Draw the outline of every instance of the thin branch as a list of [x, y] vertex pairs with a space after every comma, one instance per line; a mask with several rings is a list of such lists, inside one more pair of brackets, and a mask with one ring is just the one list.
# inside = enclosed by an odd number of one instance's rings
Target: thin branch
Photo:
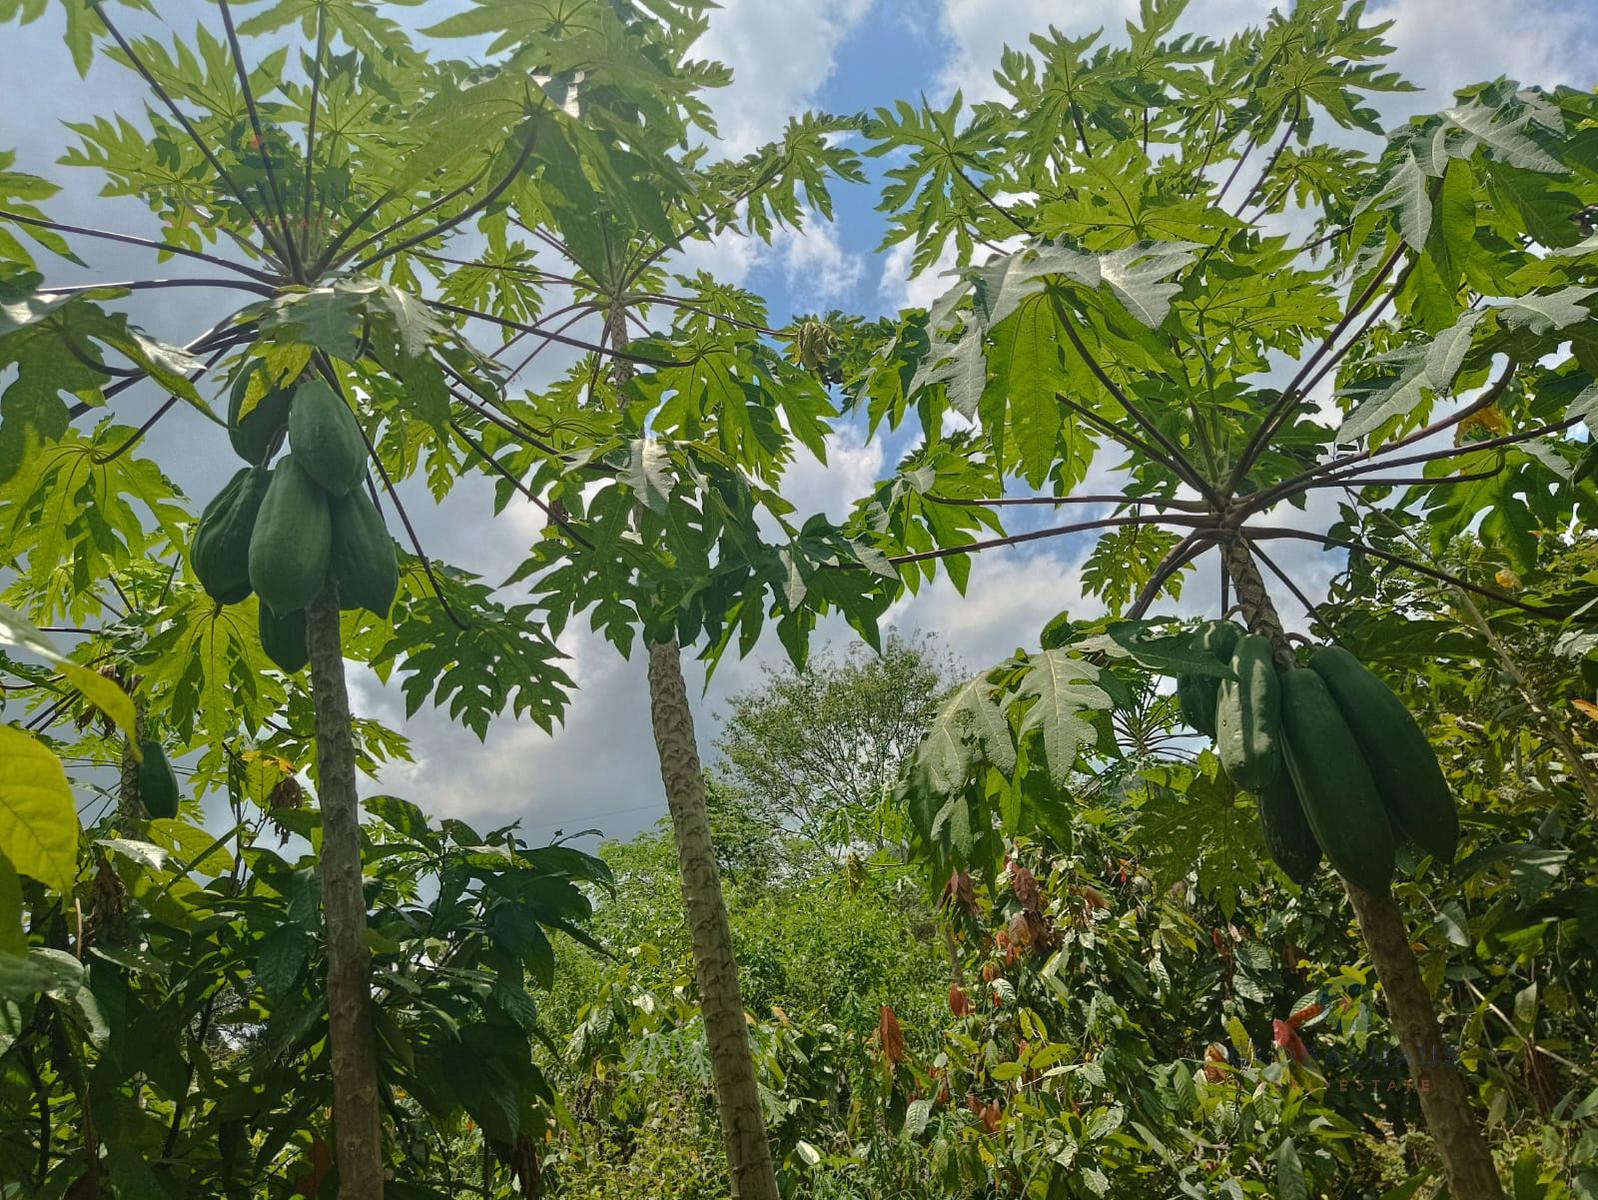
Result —
[[540, 329], [511, 319], [438, 300], [428, 299], [423, 302], [432, 308], [480, 320], [517, 331], [530, 333], [564, 345], [590, 352], [603, 353], [614, 359], [657, 368], [668, 368], [689, 366], [703, 358], [706, 351], [684, 360], [665, 360], [635, 354], [614, 348], [606, 349], [589, 342]]
[[[1373, 460], [1324, 477], [1326, 486], [1339, 486], [1366, 473], [1433, 462], [1512, 445], [1563, 432], [1580, 422], [1581, 417], [1569, 417], [1561, 421], [1520, 432], [1425, 453], [1389, 458], [1382, 454]], [[1291, 493], [1283, 490], [1285, 484], [1254, 497], [1247, 497], [1246, 511], [1257, 511], [1270, 506]], [[1294, 491], [1302, 491], [1307, 485], [1294, 480]]]
[[[1510, 359], [1500, 377], [1477, 399], [1453, 413], [1437, 420], [1397, 441], [1332, 459], [1268, 489], [1266, 495], [1290, 495], [1308, 486], [1335, 486], [1308, 482], [1360, 463], [1375, 459], [1426, 439], [1460, 422], [1497, 402], [1508, 388], [1518, 367], [1515, 359]], [[1395, 464], [1389, 461], [1381, 463], [1382, 469]]]
[[318, 6], [314, 56], [312, 64], [305, 158], [305, 175], [302, 201], [302, 252], [308, 256], [310, 249], [310, 232], [314, 183], [314, 160], [322, 75], [322, 62], [326, 52], [325, 6]]
[[1171, 548], [1140, 591], [1132, 606], [1127, 610], [1126, 617], [1133, 620], [1141, 619], [1173, 576], [1207, 548], [1215, 538], [1215, 531], [1199, 529], [1190, 533]]
[[119, 281], [38, 288], [36, 293], [46, 295], [74, 295], [106, 290], [140, 291], [180, 288], [214, 288], [240, 290], [268, 298], [276, 296], [276, 290], [269, 285], [243, 280], [194, 277], [182, 278]]
[[[1577, 613], [1524, 602], [1504, 592], [1475, 584], [1461, 577], [1406, 557], [1359, 542], [1314, 532], [1287, 528], [1245, 526], [1239, 528], [1249, 539], [1276, 538], [1307, 541], [1365, 554], [1485, 597], [1500, 603], [1540, 617], [1563, 619], [1574, 619]], [[1598, 618], [1585, 617], [1582, 623], [1594, 623]]]
[[951, 498], [926, 494], [923, 499], [949, 506], [972, 507], [1044, 506], [1058, 506], [1074, 504], [1110, 504], [1136, 507], [1141, 506], [1168, 508], [1195, 513], [1206, 513], [1210, 511], [1209, 506], [1201, 502], [1159, 497], [1143, 497], [1118, 494], [1074, 495], [1061, 497], [1045, 496], [1005, 497], [989, 499]]
[[1220, 499], [1214, 487], [1198, 473], [1177, 444], [1158, 428], [1111, 378], [1104, 370], [1082, 340], [1058, 296], [1053, 296], [1052, 303], [1054, 310], [1075, 350], [1097, 379], [1142, 429], [1160, 445], [1169, 457], [1168, 463], [1177, 474], [1212, 501]]
[[1234, 218], [1241, 220], [1243, 214], [1263, 186], [1283, 154], [1302, 117], [1303, 105], [1303, 98], [1301, 94], [1297, 100], [1294, 116], [1287, 124], [1279, 141], [1265, 167], [1244, 199], [1233, 214]]
[[527, 499], [538, 507], [550, 521], [557, 525], [576, 541], [585, 548], [592, 550], [593, 546], [575, 527], [572, 523], [559, 513], [505, 467], [466, 431], [453, 417], [449, 422], [452, 429], [476, 454], [480, 459], [489, 465]]
[[1361, 478], [1350, 476], [1314, 480], [1306, 485], [1306, 489], [1321, 488], [1360, 488], [1453, 485], [1486, 480], [1502, 473], [1508, 463], [1501, 457], [1499, 463], [1491, 469], [1465, 474], [1432, 477], [1428, 476], [1413, 476], [1389, 478]]
[[[1180, 478], [1187, 478], [1181, 466], [1136, 435], [1128, 432], [1081, 404], [1057, 392], [1056, 400], [1085, 419], [1096, 428], [1120, 442], [1125, 446], [1142, 454], [1151, 460], [1165, 467]], [[1205, 510], [1210, 510], [1207, 504]]]
[[[228, 349], [253, 336], [255, 325], [254, 321], [224, 331], [223, 326], [232, 316], [183, 347], [186, 352], [202, 352], [209, 349]], [[101, 393], [103, 401], [107, 401], [145, 380], [148, 376], [146, 372], [141, 371], [105, 388]], [[68, 409], [68, 420], [74, 420], [86, 414], [96, 406], [81, 401]], [[194, 373], [190, 377], [197, 379], [200, 373]]]
[[135, 69], [164, 104], [217, 174], [220, 180], [248, 214], [268, 247], [279, 259], [281, 263], [291, 261], [280, 246], [276, 246], [270, 229], [253, 206], [244, 190], [240, 188], [201, 135], [134, 51], [131, 45], [112, 21], [103, 4], [96, 4], [94, 10]]
[[976, 541], [962, 545], [888, 557], [887, 562], [898, 565], [974, 553], [984, 550], [1008, 546], [1081, 532], [1125, 526], [1167, 524], [1213, 528], [1209, 518], [1158, 515], [1154, 516], [1131, 516], [1103, 518], [1023, 533]]
[[294, 237], [288, 214], [272, 163], [240, 43], [237, 36], [228, 0], [218, 0], [224, 30], [261, 161], [272, 203], [275, 208], [290, 270], [301, 283], [307, 282], [297, 243]]
[[47, 229], [57, 232], [86, 236], [150, 249], [202, 261], [234, 271], [266, 284], [276, 284], [277, 277], [267, 272], [201, 251], [126, 234], [54, 221], [0, 209], [0, 217], [23, 224]]
[[[1299, 398], [1300, 386], [1386, 280], [1402, 254], [1404, 245], [1401, 241], [1378, 268], [1375, 276], [1284, 389], [1277, 401], [1246, 446], [1224, 487], [1225, 494], [1231, 495], [1279, 425]], [[1399, 288], [1407, 275], [1400, 278]]]
[[1252, 134], [1246, 143], [1242, 153], [1217, 194], [1214, 203], [1218, 206], [1223, 199], [1237, 177], [1256, 144], [1256, 139]]
[[1033, 232], [1031, 228], [998, 202], [968, 176], [963, 168], [956, 163], [954, 169], [957, 176], [991, 208], [1000, 215], [1022, 234], [1030, 237]]
[[[684, 298], [661, 294], [638, 293], [624, 296], [620, 303], [630, 306], [637, 304], [645, 305], [658, 304], [701, 315], [707, 318], [772, 337], [782, 337], [781, 331], [701, 307]], [[630, 311], [627, 316], [633, 317]]]
[[654, 251], [642, 257], [637, 266], [621, 281], [621, 290], [627, 290], [659, 259], [676, 250], [691, 236], [696, 236], [706, 231], [713, 221], [736, 211], [737, 207], [775, 178], [791, 163], [792, 153], [786, 152], [753, 182], [709, 215], [693, 220], [687, 229], [662, 244]]
[[538, 140], [538, 129], [534, 128], [525, 138], [525, 144], [511, 168], [485, 195], [468, 206], [459, 213], [439, 223], [431, 229], [415, 234], [393, 246], [382, 249], [355, 264], [354, 271], [362, 271], [385, 259], [401, 253], [407, 249], [441, 236], [491, 206], [519, 177]]
[[[1248, 550], [1273, 573], [1295, 597], [1309, 616], [1314, 617], [1319, 609], [1306, 595], [1289, 575], [1284, 572], [1268, 554], [1259, 546], [1251, 543]], [[1223, 570], [1222, 577], [1227, 578], [1227, 573]]]
[[[486, 165], [464, 183], [418, 208], [407, 211], [406, 215], [388, 226], [364, 238], [343, 253], [346, 259], [406, 226], [451, 202], [472, 189], [488, 171]], [[313, 272], [320, 275], [336, 262], [347, 241], [364, 227], [379, 210], [398, 194], [390, 188], [372, 201], [338, 233], [319, 257]]]
[[[169, 397], [146, 421], [118, 446], [105, 454], [96, 456], [95, 461], [97, 465], [105, 465], [120, 457], [137, 444], [162, 417], [175, 406], [180, 398], [174, 395]], [[214, 366], [232, 345], [225, 345], [214, 352], [201, 368], [189, 374], [190, 381], [195, 382]]]

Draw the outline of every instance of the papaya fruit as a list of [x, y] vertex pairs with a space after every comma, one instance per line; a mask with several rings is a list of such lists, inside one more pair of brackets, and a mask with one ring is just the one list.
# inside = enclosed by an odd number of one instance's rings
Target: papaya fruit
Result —
[[1342, 876], [1367, 891], [1382, 894], [1389, 888], [1395, 865], [1395, 847], [1391, 823], [1361, 749], [1321, 675], [1312, 669], [1295, 668], [1281, 675], [1282, 740], [1286, 765], [1310, 828], [1327, 859]]
[[327, 495], [300, 466], [296, 454], [286, 454], [272, 470], [272, 478], [259, 508], [249, 548], [249, 580], [255, 592], [277, 617], [306, 608], [327, 583], [331, 553], [331, 521]]
[[1288, 877], [1302, 886], [1312, 879], [1322, 859], [1321, 849], [1305, 815], [1296, 789], [1285, 767], [1273, 779], [1256, 790], [1261, 831], [1269, 854]]
[[332, 536], [332, 574], [337, 584], [340, 607], [344, 609], [364, 608], [387, 618], [398, 588], [398, 566], [395, 545], [381, 515], [364, 489], [358, 488], [347, 495], [333, 498], [330, 503]]
[[1310, 668], [1322, 678], [1358, 743], [1388, 813], [1397, 830], [1418, 847], [1444, 863], [1452, 862], [1458, 846], [1459, 822], [1455, 801], [1433, 748], [1401, 699], [1379, 678], [1343, 647], [1325, 646], [1316, 650], [1309, 660]]
[[[1192, 728], [1209, 737], [1216, 736], [1216, 708], [1221, 677], [1198, 674], [1178, 676], [1177, 693], [1179, 705], [1184, 718]], [[1223, 664], [1229, 663], [1242, 629], [1230, 621], [1209, 621], [1200, 626], [1194, 635], [1199, 651], [1206, 652]]]
[[309, 657], [306, 635], [306, 618], [304, 610], [296, 610], [279, 617], [274, 615], [264, 603], [259, 606], [258, 631], [262, 647], [268, 658], [285, 674], [294, 675], [305, 667]]
[[270, 471], [261, 467], [246, 467], [239, 470], [204, 510], [191, 543], [190, 559], [195, 575], [208, 595], [222, 604], [238, 603], [251, 593], [248, 564], [249, 546], [257, 514], [270, 481]]
[[238, 455], [252, 465], [261, 465], [267, 461], [288, 424], [293, 391], [285, 388], [271, 388], [245, 416], [239, 416], [251, 381], [262, 366], [257, 362], [240, 373], [231, 388], [228, 413], [228, 426], [230, 442]]
[[1248, 633], [1238, 640], [1231, 663], [1236, 678], [1219, 681], [1216, 715], [1218, 755], [1232, 780], [1242, 788], [1257, 792], [1274, 781], [1283, 771], [1279, 740], [1280, 722], [1280, 684], [1269, 641], [1263, 636]]
[[137, 776], [140, 799], [147, 814], [152, 818], [171, 818], [177, 815], [179, 795], [177, 779], [160, 743], [152, 739], [142, 739], [140, 745], [143, 760], [138, 764]]
[[353, 412], [339, 394], [323, 380], [314, 378], [303, 382], [296, 390], [288, 421], [289, 447], [304, 471], [331, 495], [342, 496], [356, 488], [365, 478], [367, 457], [366, 444]]

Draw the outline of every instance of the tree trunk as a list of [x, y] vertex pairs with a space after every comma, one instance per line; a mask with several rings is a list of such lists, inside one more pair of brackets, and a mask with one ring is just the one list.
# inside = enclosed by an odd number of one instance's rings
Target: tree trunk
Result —
[[323, 898], [328, 954], [327, 992], [333, 1084], [333, 1124], [340, 1200], [381, 1200], [383, 1193], [382, 1131], [370, 1002], [370, 954], [364, 939], [368, 913], [363, 893], [355, 761], [348, 693], [344, 676], [338, 602], [330, 586], [307, 610], [307, 642], [315, 708], [319, 799], [323, 825], [322, 866]]
[[652, 724], [673, 828], [702, 1010], [734, 1200], [777, 1200], [778, 1194], [755, 1073], [737, 970], [708, 820], [704, 780], [677, 643], [650, 643], [648, 671]]
[[[1430, 996], [1421, 977], [1401, 912], [1391, 893], [1373, 894], [1342, 880], [1384, 993], [1392, 1027], [1402, 1051], [1454, 1200], [1502, 1200], [1503, 1194], [1491, 1155], [1471, 1107], [1467, 1088], [1443, 1037]], [[1240, 539], [1225, 544], [1226, 570], [1237, 590], [1238, 603], [1250, 628], [1271, 640], [1275, 660], [1284, 667], [1296, 667], [1296, 659], [1250, 551]]]
[[116, 826], [118, 833], [125, 838], [140, 838], [144, 836], [147, 813], [143, 805], [139, 782], [139, 765], [133, 754], [134, 742], [144, 736], [144, 706], [141, 700], [134, 699], [134, 728], [132, 734], [124, 736], [120, 766]]

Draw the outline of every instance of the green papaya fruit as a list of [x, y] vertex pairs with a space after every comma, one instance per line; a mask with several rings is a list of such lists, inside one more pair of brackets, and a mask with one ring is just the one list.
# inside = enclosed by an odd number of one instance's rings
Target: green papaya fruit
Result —
[[1398, 831], [1427, 853], [1446, 863], [1453, 861], [1459, 838], [1459, 821], [1455, 801], [1434, 750], [1402, 700], [1380, 679], [1343, 647], [1324, 646], [1311, 655], [1309, 667], [1323, 679], [1359, 745], [1387, 811]]
[[205, 509], [197, 526], [190, 549], [191, 565], [197, 578], [208, 595], [222, 604], [238, 603], [251, 593], [248, 563], [249, 546], [256, 518], [270, 481], [270, 470], [260, 467], [247, 467], [239, 470]]
[[332, 573], [337, 583], [340, 606], [345, 609], [364, 608], [386, 618], [397, 592], [399, 578], [396, 548], [381, 515], [364, 489], [358, 488], [348, 494], [331, 500], [332, 542]]
[[1286, 764], [1304, 814], [1322, 850], [1335, 869], [1348, 880], [1371, 893], [1385, 894], [1391, 882], [1395, 864], [1395, 844], [1388, 815], [1359, 745], [1321, 675], [1313, 670], [1295, 668], [1284, 673], [1281, 682], [1282, 733]]
[[366, 444], [356, 418], [346, 402], [324, 380], [313, 378], [301, 384], [296, 391], [288, 422], [289, 446], [303, 470], [325, 490], [335, 496], [346, 495], [365, 479], [367, 457]]
[[251, 465], [260, 465], [266, 462], [288, 424], [293, 390], [284, 388], [271, 388], [245, 416], [239, 416], [252, 378], [263, 368], [261, 364], [255, 363], [240, 373], [233, 383], [229, 398], [228, 425], [230, 442], [238, 455]]
[[177, 779], [160, 743], [152, 739], [142, 739], [140, 743], [142, 758], [137, 770], [139, 797], [148, 816], [152, 818], [171, 818], [177, 815], [179, 796]]
[[268, 658], [283, 672], [290, 675], [296, 674], [306, 666], [309, 657], [306, 635], [306, 618], [304, 610], [296, 610], [279, 617], [274, 615], [264, 603], [259, 606], [258, 631], [262, 647]]
[[249, 576], [252, 587], [274, 615], [282, 616], [307, 607], [320, 593], [328, 579], [331, 554], [331, 521], [327, 494], [301, 469], [295, 454], [287, 454], [272, 471], [272, 478], [259, 510], [249, 548]]
[[[1216, 708], [1221, 677], [1192, 674], [1179, 676], [1176, 690], [1180, 709], [1184, 718], [1192, 728], [1209, 737], [1216, 736]], [[1199, 651], [1209, 654], [1222, 664], [1229, 663], [1236, 644], [1243, 631], [1238, 625], [1228, 621], [1209, 621], [1201, 625], [1195, 633], [1194, 642]]]
[[1234, 782], [1243, 789], [1257, 792], [1272, 782], [1284, 771], [1279, 741], [1280, 715], [1280, 683], [1268, 638], [1249, 633], [1238, 640], [1231, 663], [1236, 678], [1219, 682], [1216, 716], [1218, 757]]
[[1268, 853], [1288, 877], [1302, 886], [1312, 880], [1321, 860], [1321, 848], [1304, 814], [1301, 801], [1285, 766], [1274, 778], [1256, 791], [1261, 829]]

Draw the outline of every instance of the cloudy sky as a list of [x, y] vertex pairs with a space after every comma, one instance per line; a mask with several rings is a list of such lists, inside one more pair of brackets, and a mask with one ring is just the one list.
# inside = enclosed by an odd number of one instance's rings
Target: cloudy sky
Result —
[[[737, 82], [714, 97], [724, 153], [741, 153], [778, 134], [789, 114], [810, 107], [846, 112], [868, 109], [905, 97], [989, 96], [1000, 50], [1051, 24], [1073, 34], [1102, 26], [1114, 32], [1138, 7], [1133, 0], [724, 0], [700, 49], [734, 68]], [[369, 787], [408, 796], [430, 810], [489, 825], [518, 820], [534, 840], [591, 826], [620, 837], [651, 824], [665, 811], [648, 722], [642, 660], [625, 661], [598, 639], [576, 631], [562, 640], [580, 689], [555, 737], [509, 720], [495, 723], [485, 744], [429, 711], [406, 723], [396, 694], [357, 674], [356, 710], [401, 724], [412, 739], [415, 763], [396, 765]], [[1371, 16], [1394, 20], [1395, 66], [1425, 91], [1391, 100], [1383, 110], [1391, 119], [1445, 106], [1453, 87], [1503, 74], [1534, 83], [1598, 84], [1598, 0], [1372, 0]], [[836, 223], [758, 247], [732, 241], [694, 251], [693, 264], [768, 295], [778, 324], [794, 312], [839, 308], [873, 313], [927, 300], [942, 289], [935, 278], [907, 279], [904, 254], [877, 254], [882, 228], [873, 190], [859, 187], [840, 195]], [[53, 176], [67, 188], [48, 205], [53, 217], [150, 233], [139, 212], [97, 198], [86, 174], [52, 166], [70, 136], [61, 123], [112, 109], [133, 113], [144, 103], [135, 78], [98, 64], [85, 84], [73, 72], [52, 15], [23, 29], [0, 25], [9, 64], [28, 63], [28, 88], [0, 85], [0, 149], [17, 149], [20, 169]], [[893, 610], [890, 621], [904, 632], [935, 631], [966, 663], [978, 668], [1034, 641], [1041, 625], [1063, 608], [1089, 616], [1097, 607], [1079, 592], [1080, 540], [1058, 540], [981, 556], [964, 599], [941, 582]], [[526, 509], [486, 523], [485, 491], [464, 487], [441, 510], [413, 497], [423, 542], [496, 582], [519, 560], [542, 520]], [[785, 490], [801, 510], [841, 514], [902, 448], [867, 442], [852, 425], [836, 431], [827, 468], [808, 462], [794, 471]], [[224, 438], [204, 424], [166, 422], [150, 447], [184, 489], [204, 502], [234, 466]], [[699, 705], [701, 740], [708, 754], [726, 695], [757, 685], [778, 650], [767, 649], [746, 661], [723, 664]], [[1194, 0], [1184, 27], [1215, 36], [1259, 20], [1273, 6], [1264, 0]], [[139, 318], [156, 335], [183, 342], [215, 320], [174, 297]], [[52, 275], [52, 283], [149, 275], [150, 263], [116, 247], [98, 248], [92, 272]], [[1293, 568], [1312, 592], [1337, 569], [1336, 559], [1304, 551]], [[1202, 571], [1187, 584], [1182, 610], [1215, 607], [1215, 576]], [[164, 18], [183, 30], [208, 6], [187, 0], [160, 5]], [[421, 26], [464, 5], [430, 0], [419, 8], [393, 10]], [[124, 397], [129, 422], [142, 420], [159, 398], [135, 388]], [[848, 647], [844, 630], [829, 632], [838, 650]], [[690, 662], [691, 689], [703, 674]]]

